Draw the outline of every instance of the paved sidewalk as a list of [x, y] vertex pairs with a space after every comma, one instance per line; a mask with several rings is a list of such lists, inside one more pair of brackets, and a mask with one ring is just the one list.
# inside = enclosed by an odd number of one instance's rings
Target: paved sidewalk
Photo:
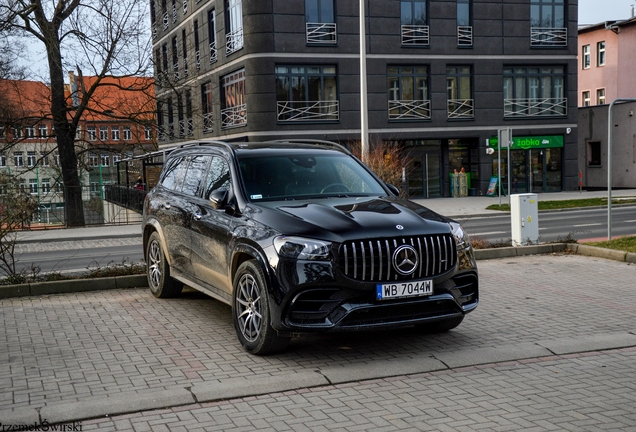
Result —
[[81, 420], [84, 429], [125, 430], [366, 430], [373, 427], [382, 430], [552, 430], [634, 430], [636, 407], [636, 303], [624, 300], [633, 297], [636, 267], [615, 261], [567, 254], [551, 254], [480, 261], [481, 304], [458, 329], [442, 335], [425, 335], [411, 328], [369, 333], [312, 335], [294, 338], [288, 352], [263, 358], [244, 353], [237, 343], [228, 306], [193, 291], [177, 299], [154, 299], [147, 290], [135, 289], [91, 292], [0, 300], [0, 321], [4, 328], [0, 341], [0, 420], [2, 424], [66, 423]]

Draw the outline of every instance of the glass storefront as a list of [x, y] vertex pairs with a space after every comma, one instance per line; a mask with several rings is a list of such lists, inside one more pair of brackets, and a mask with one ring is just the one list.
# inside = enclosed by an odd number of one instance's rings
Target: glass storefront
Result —
[[[513, 137], [513, 143], [510, 150], [510, 193], [525, 193], [556, 192], [562, 190], [562, 162], [563, 136], [541, 136], [537, 137]], [[501, 155], [501, 177], [504, 188], [508, 189], [508, 151], [502, 148]], [[493, 153], [492, 176], [498, 176], [498, 170], [499, 152]], [[491, 148], [498, 149], [497, 138], [490, 138], [489, 144]]]

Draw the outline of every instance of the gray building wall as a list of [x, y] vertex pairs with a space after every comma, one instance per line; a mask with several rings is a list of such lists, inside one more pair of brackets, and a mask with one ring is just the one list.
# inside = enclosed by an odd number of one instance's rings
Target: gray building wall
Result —
[[[578, 186], [577, 122], [577, 6], [575, 0], [567, 8], [568, 42], [566, 47], [535, 48], [530, 45], [530, 0], [473, 0], [473, 43], [471, 47], [457, 47], [456, 0], [430, 0], [429, 5], [430, 46], [414, 48], [401, 46], [399, 1], [367, 1], [366, 6], [369, 129], [372, 143], [384, 140], [441, 140], [447, 164], [447, 140], [466, 140], [475, 143], [471, 153], [476, 192], [484, 195], [493, 172], [492, 157], [486, 154], [486, 139], [496, 135], [498, 129], [511, 128], [515, 136], [562, 135], [564, 140], [562, 177], [562, 189], [573, 190]], [[342, 141], [358, 140], [360, 135], [359, 57], [358, 0], [336, 0], [337, 45], [333, 46], [309, 46], [306, 42], [304, 0], [243, 0], [244, 48], [228, 56], [225, 55], [225, 30], [223, 1], [189, 1], [190, 10], [184, 15], [178, 3], [177, 23], [172, 23], [153, 40], [155, 50], [166, 42], [169, 47], [172, 34], [177, 33], [181, 47], [181, 29], [186, 28], [188, 51], [193, 52], [192, 21], [198, 19], [201, 47], [208, 46], [207, 11], [215, 8], [218, 61], [211, 65], [202, 55], [201, 68], [195, 72], [190, 61], [188, 77], [158, 89], [158, 98], [167, 98], [186, 87], [191, 88], [194, 105], [194, 134], [183, 139], [222, 139], [257, 140], [296, 136], [302, 138], [310, 137]], [[274, 66], [287, 64], [310, 65], [336, 65], [338, 74], [339, 121], [334, 122], [308, 122], [286, 123], [277, 122]], [[567, 115], [556, 117], [504, 118], [502, 68], [515, 65], [524, 66], [541, 65], [562, 66], [566, 68]], [[386, 71], [388, 65], [425, 65], [429, 67], [432, 116], [430, 120], [389, 121]], [[223, 75], [242, 68], [246, 71], [247, 125], [221, 130], [220, 93], [219, 83]], [[470, 65], [473, 72], [474, 119], [448, 119], [446, 67], [450, 65]], [[214, 132], [202, 133], [200, 84], [208, 81], [214, 86]], [[177, 137], [163, 141], [164, 146], [173, 145], [181, 140]], [[159, 1], [157, 25], [161, 26]], [[446, 179], [448, 167], [440, 176]]]
[[[583, 189], [606, 189], [608, 184], [608, 137], [608, 119], [609, 105], [582, 107], [578, 109], [580, 127], [578, 149], [578, 165], [582, 175]], [[612, 188], [636, 188], [636, 102], [621, 104], [615, 104], [612, 110]], [[591, 158], [591, 143], [599, 143], [601, 161], [600, 165], [590, 164]]]

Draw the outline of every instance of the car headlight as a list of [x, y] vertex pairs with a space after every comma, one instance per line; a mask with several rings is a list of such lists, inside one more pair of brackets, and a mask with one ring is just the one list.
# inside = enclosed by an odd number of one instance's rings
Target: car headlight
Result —
[[278, 236], [273, 239], [274, 246], [279, 256], [286, 258], [309, 260], [323, 260], [329, 258], [330, 243], [318, 240], [299, 237]]
[[455, 240], [458, 252], [459, 251], [470, 247], [470, 240], [468, 235], [460, 224], [456, 222], [450, 222], [449, 224], [451, 227], [451, 232]]

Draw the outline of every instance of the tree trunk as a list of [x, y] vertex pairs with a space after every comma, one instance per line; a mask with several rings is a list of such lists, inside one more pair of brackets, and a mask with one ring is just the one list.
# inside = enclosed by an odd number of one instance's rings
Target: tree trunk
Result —
[[51, 84], [51, 110], [53, 118], [64, 187], [66, 218], [67, 226], [84, 226], [85, 222], [83, 209], [82, 190], [78, 170], [78, 163], [74, 140], [76, 128], [69, 117], [67, 101], [64, 91], [64, 73], [62, 69], [62, 60], [59, 40], [55, 31], [51, 31], [48, 36], [46, 44], [48, 52], [49, 67]]

